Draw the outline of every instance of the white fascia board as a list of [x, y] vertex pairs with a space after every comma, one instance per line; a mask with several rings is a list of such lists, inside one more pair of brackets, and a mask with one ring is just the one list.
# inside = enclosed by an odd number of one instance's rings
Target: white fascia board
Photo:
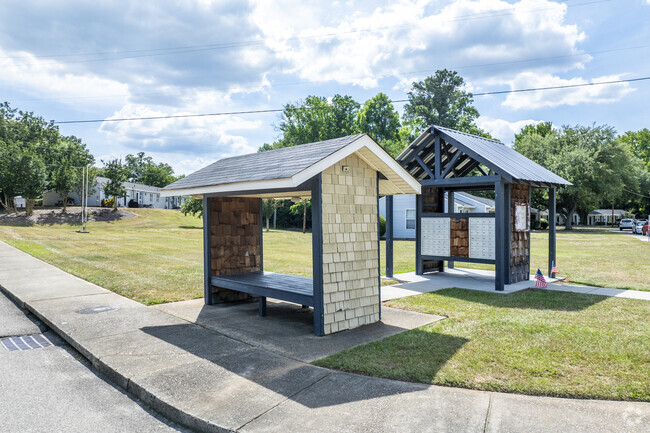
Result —
[[192, 195], [196, 196], [213, 193], [217, 193], [243, 191], [250, 191], [253, 193], [257, 190], [288, 188], [298, 187], [299, 183], [294, 185], [293, 178], [284, 178], [278, 179], [255, 181], [241, 182], [217, 185], [198, 187], [193, 188], [161, 190], [161, 197], [166, 197]]
[[367, 135], [363, 135], [353, 142], [328, 156], [302, 171], [294, 175], [296, 186], [306, 181], [350, 155], [358, 151], [364, 147], [368, 148], [374, 154], [419, 194], [421, 193], [421, 184], [416, 180], [380, 146]]

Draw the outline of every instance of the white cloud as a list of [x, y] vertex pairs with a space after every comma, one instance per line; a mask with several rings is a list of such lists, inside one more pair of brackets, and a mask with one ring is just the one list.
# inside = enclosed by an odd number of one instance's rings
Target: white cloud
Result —
[[[285, 64], [286, 72], [298, 74], [302, 79], [316, 81], [333, 81], [370, 88], [377, 87], [380, 77], [393, 76], [407, 83], [445, 67], [458, 69], [467, 78], [480, 80], [517, 73], [531, 65], [520, 61], [532, 58], [553, 58], [543, 62], [535, 62], [537, 70], [555, 72], [581, 66], [589, 57], [571, 57], [580, 53], [576, 45], [586, 37], [575, 26], [564, 23], [566, 4], [545, 0], [522, 0], [514, 4], [499, 0], [463, 0], [454, 2], [431, 14], [429, 2], [417, 0], [403, 0], [376, 5], [351, 1], [336, 7], [323, 3], [302, 2], [298, 4], [286, 0], [281, 4], [256, 1], [250, 18], [261, 30], [268, 46]], [[341, 16], [341, 11], [352, 11]]]
[[514, 136], [521, 131], [524, 126], [532, 124], [536, 125], [544, 121], [531, 119], [512, 122], [502, 119], [498, 119], [482, 116], [476, 120], [477, 126], [489, 133], [498, 140], [506, 144], [511, 145], [514, 141]]
[[[613, 84], [599, 85], [551, 90], [511, 93], [506, 98], [502, 105], [515, 110], [524, 109], [535, 109], [565, 105], [573, 106], [583, 103], [601, 104], [619, 101], [626, 95], [635, 90], [627, 83], [617, 83]], [[533, 72], [525, 72], [518, 75], [510, 83], [511, 89], [520, 89], [563, 86], [614, 81], [621, 80], [621, 75], [604, 76], [588, 80], [581, 78], [564, 79], [550, 74], [540, 74]]]
[[97, 100], [91, 100], [85, 97], [91, 96], [101, 98], [109, 98], [105, 103], [120, 103], [126, 101], [129, 93], [127, 84], [114, 80], [100, 77], [92, 73], [72, 72], [61, 63], [50, 59], [40, 59], [27, 52], [13, 51], [7, 51], [0, 48], [0, 83], [6, 89], [10, 89], [15, 92], [30, 95], [36, 98], [56, 98], [61, 102], [79, 107], [91, 104], [97, 105]]

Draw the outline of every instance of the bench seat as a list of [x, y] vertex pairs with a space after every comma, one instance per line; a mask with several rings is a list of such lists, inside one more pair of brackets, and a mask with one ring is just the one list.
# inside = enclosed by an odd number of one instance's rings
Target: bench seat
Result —
[[240, 274], [217, 276], [211, 277], [211, 284], [214, 286], [258, 296], [260, 305], [260, 316], [266, 315], [266, 297], [313, 307], [314, 306], [313, 285], [313, 280], [310, 278], [274, 273], [265, 271]]

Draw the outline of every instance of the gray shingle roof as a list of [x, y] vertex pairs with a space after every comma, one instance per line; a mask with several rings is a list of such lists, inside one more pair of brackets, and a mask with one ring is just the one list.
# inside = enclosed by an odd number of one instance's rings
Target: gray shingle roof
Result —
[[329, 140], [257, 153], [238, 156], [222, 159], [179, 180], [165, 187], [164, 190], [184, 189], [243, 182], [289, 178], [311, 166], [361, 137], [365, 134], [359, 134]]
[[513, 149], [498, 141], [488, 139], [447, 128], [437, 126], [433, 126], [426, 131], [399, 155], [397, 159], [411, 174], [420, 179], [426, 177], [425, 173], [412, 162], [413, 150], [424, 143], [424, 147], [419, 153], [420, 157], [432, 166], [434, 161], [428, 157], [434, 152], [434, 134], [437, 130], [445, 141], [452, 141], [452, 145], [456, 148], [454, 141], [459, 143], [465, 149], [461, 149], [476, 161], [474, 165], [480, 163], [492, 168], [499, 174], [509, 176], [515, 181], [520, 181], [559, 186], [570, 185], [571, 183], [517, 152]]

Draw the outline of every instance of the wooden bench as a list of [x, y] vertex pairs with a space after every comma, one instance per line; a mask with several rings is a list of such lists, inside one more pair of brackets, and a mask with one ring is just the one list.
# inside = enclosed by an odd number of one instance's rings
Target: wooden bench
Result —
[[314, 306], [313, 285], [313, 280], [310, 278], [281, 274], [270, 272], [253, 272], [251, 273], [237, 274], [211, 277], [211, 284], [214, 286], [258, 296], [259, 300], [259, 312], [260, 316], [266, 316], [266, 297], [313, 307]]

